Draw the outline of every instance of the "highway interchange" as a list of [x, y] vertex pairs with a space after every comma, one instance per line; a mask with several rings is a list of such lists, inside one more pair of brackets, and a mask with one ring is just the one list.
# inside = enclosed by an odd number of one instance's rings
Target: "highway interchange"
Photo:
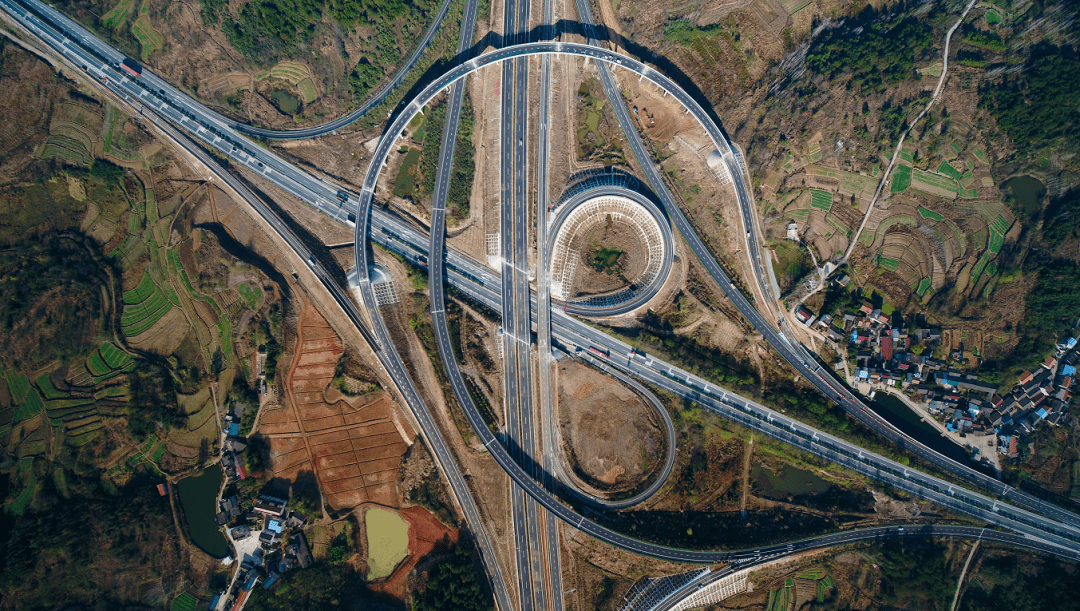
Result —
[[[985, 531], [1004, 542], [1076, 558], [1076, 516], [1045, 503], [1035, 502], [991, 479], [991, 490], [1061, 520], [1055, 522], [918, 473], [827, 436], [649, 358], [626, 358], [626, 369], [639, 377], [720, 411], [726, 408], [751, 420], [777, 438], [789, 435], [797, 445], [809, 445], [818, 456], [830, 452], [885, 481], [895, 478], [924, 497], [952, 506], [981, 509], [988, 522], [1006, 525], [1031, 536]], [[62, 55], [103, 82], [108, 89], [137, 108], [141, 105], [162, 115], [153, 122], [169, 134], [168, 121], [339, 220], [350, 223], [351, 203], [337, 202], [339, 188], [299, 171], [276, 156], [227, 131], [217, 116], [147, 72], [138, 84], [111, 67], [124, 57], [78, 29], [65, 27], [62, 19], [53, 22], [66, 32], [61, 34], [11, 0], [1, 0], [4, 10]], [[572, 526], [624, 548], [655, 556], [697, 562], [761, 558], [765, 551], [717, 553], [667, 549], [637, 541], [597, 527], [557, 501], [512, 460], [483, 423], [470, 420], [497, 461], [528, 494]], [[376, 334], [370, 340], [431, 444], [472, 526], [481, 522], [464, 483], [441, 439], [433, 422], [424, 425], [426, 410], [389, 340], [376, 308], [368, 309]], [[471, 61], [438, 80], [438, 90], [483, 65], [525, 53], [570, 53], [589, 56], [629, 67], [664, 87], [663, 77], [630, 59], [600, 49], [565, 43], [533, 43], [501, 50]], [[500, 295], [486, 288], [499, 281], [481, 266], [453, 253], [447, 253], [448, 280], [478, 300], [499, 306]], [[403, 253], [428, 246], [421, 233], [384, 213], [371, 216], [372, 238]], [[606, 345], [614, 358], [620, 344], [580, 322], [551, 310], [553, 332], [564, 347]], [[380, 168], [374, 164], [362, 190], [357, 228], [357, 270], [365, 303], [375, 304], [367, 276], [366, 238], [373, 193], [371, 176]], [[789, 552], [833, 543], [845, 537], [881, 536], [867, 531], [854, 531], [782, 546]], [[816, 365], [794, 349], [784, 350], [787, 340], [781, 336], [773, 345], [798, 369], [810, 371]], [[301, 245], [290, 243], [328, 288], [335, 283]], [[331, 292], [361, 330], [370, 337], [357, 310], [339, 288]], [[707, 268], [712, 255], [694, 248], [689, 224], [681, 225], [677, 208], [667, 211]], [[821, 380], [827, 396], [840, 402], [853, 400], [850, 394], [819, 377], [807, 378]], [[747, 302], [741, 309], [758, 329], [771, 328]], [[494, 559], [484, 558], [494, 582], [503, 579]], [[387, 133], [395, 134], [394, 127], [413, 116], [408, 110], [400, 114]], [[727, 283], [719, 282], [734, 302], [742, 295]], [[432, 304], [436, 303], [434, 286], [441, 287], [432, 264]], [[727, 148], [733, 174], [740, 175], [734, 155]], [[694, 102], [683, 92], [680, 100], [694, 111]], [[48, 12], [41, 3], [27, 0], [39, 13]], [[714, 277], [727, 278], [714, 262]], [[409, 105], [419, 111], [423, 94]], [[271, 224], [275, 231], [285, 236], [287, 228]], [[500, 606], [508, 604], [494, 587]], [[448, 346], [440, 346], [440, 353], [453, 355]], [[381, 145], [392, 146], [394, 138], [385, 138]], [[682, 91], [675, 87], [668, 92], [677, 96]], [[227, 183], [227, 171], [218, 174]]]

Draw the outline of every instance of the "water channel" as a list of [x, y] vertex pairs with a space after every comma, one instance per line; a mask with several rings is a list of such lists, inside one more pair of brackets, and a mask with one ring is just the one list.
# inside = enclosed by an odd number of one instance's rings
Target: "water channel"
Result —
[[870, 408], [878, 415], [910, 437], [943, 455], [962, 464], [969, 465], [969, 456], [965, 449], [941, 435], [937, 429], [925, 422], [904, 403], [899, 399], [884, 392], [878, 392], [874, 401], [869, 402]]
[[215, 518], [217, 511], [216, 502], [223, 476], [220, 465], [215, 464], [197, 475], [183, 479], [177, 485], [181, 505], [192, 541], [195, 545], [214, 558], [223, 558], [229, 554], [229, 544], [218, 528]]

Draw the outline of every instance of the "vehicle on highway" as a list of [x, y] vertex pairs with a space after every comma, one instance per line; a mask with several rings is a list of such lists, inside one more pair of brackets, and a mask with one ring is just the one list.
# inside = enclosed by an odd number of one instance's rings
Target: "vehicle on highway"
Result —
[[142, 66], [129, 58], [125, 58], [121, 64], [121, 67], [130, 75], [135, 78], [141, 77], [142, 70]]

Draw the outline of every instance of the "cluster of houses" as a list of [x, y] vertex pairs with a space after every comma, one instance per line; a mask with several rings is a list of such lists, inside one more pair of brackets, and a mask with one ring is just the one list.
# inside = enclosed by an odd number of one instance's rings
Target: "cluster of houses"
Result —
[[[1077, 340], [1070, 337], [1058, 344], [1055, 355], [1047, 359], [1038, 370], [1024, 373], [1011, 392], [1003, 396], [997, 394], [997, 385], [979, 380], [976, 375], [948, 370], [947, 363], [930, 357], [928, 350], [919, 355], [909, 351], [912, 344], [933, 345], [941, 342], [941, 330], [933, 328], [909, 329], [899, 317], [891, 317], [865, 301], [857, 312], [844, 314], [842, 319], [826, 314], [819, 318], [802, 305], [795, 311], [796, 317], [804, 324], [821, 332], [838, 345], [851, 345], [855, 351], [854, 383], [867, 383], [871, 388], [893, 387], [902, 389], [932, 415], [944, 421], [947, 428], [963, 436], [972, 433], [997, 436], [997, 452], [1014, 459], [1027, 444], [1027, 437], [1043, 422], [1056, 427], [1066, 415], [1075, 388], [1076, 367], [1080, 354], [1076, 349]], [[833, 281], [844, 287], [850, 279], [845, 274]], [[956, 360], [968, 355], [962, 353], [950, 355]]]
[[245, 479], [247, 475], [244, 470], [244, 461], [236, 455], [242, 455], [247, 446], [246, 441], [240, 435], [240, 422], [245, 406], [239, 402], [235, 402], [232, 410], [228, 411], [224, 417], [225, 423], [221, 433], [226, 437], [222, 445], [221, 460], [221, 465], [229, 482], [234, 482]]
[[[245, 549], [236, 578], [229, 590], [218, 595], [211, 604], [211, 609], [217, 609], [219, 601], [226, 601], [222, 608], [234, 611], [241, 611], [254, 587], [261, 582], [263, 588], [268, 589], [274, 586], [283, 574], [295, 568], [308, 568], [315, 562], [303, 530], [308, 518], [302, 513], [286, 508], [287, 499], [261, 493], [254, 501], [252, 508], [246, 512], [240, 512], [238, 496], [233, 495], [223, 499], [220, 504], [221, 511], [218, 515], [218, 523], [222, 525], [233, 524], [228, 530], [229, 536], [239, 549]], [[258, 544], [241, 545], [250, 539]]]

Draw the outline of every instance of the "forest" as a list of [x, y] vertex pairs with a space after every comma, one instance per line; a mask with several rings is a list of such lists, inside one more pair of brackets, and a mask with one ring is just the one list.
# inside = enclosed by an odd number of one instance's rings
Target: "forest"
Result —
[[1021, 153], [1029, 154], [1049, 146], [1076, 149], [1075, 133], [1080, 126], [1080, 99], [1076, 84], [1080, 82], [1080, 57], [1070, 48], [1045, 47], [1034, 51], [1021, 70], [1015, 72], [1003, 81], [980, 89], [980, 107], [988, 110], [994, 117], [999, 128], [1010, 138]]
[[908, 17], [898, 24], [868, 23], [864, 20], [849, 20], [840, 26], [824, 31], [808, 52], [805, 64], [815, 73], [825, 75], [831, 80], [835, 80], [850, 71], [852, 89], [865, 94], [882, 89], [885, 84], [895, 86], [912, 76], [915, 63], [921, 58], [924, 52], [934, 46], [936, 41], [933, 28], [916, 18]]

